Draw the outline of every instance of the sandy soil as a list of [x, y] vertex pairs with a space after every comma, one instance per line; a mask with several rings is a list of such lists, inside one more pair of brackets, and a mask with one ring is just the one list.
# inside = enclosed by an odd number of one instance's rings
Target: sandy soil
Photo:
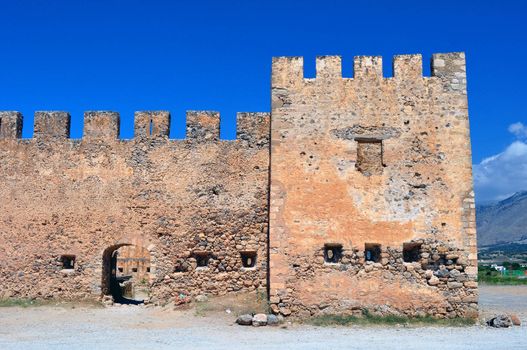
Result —
[[129, 306], [102, 308], [72, 306], [20, 308], [16, 307], [0, 308], [0, 349], [177, 349], [327, 349], [450, 349], [527, 349], [527, 286], [494, 287], [483, 286], [480, 291], [480, 303], [483, 315], [512, 310], [522, 318], [523, 326], [506, 329], [494, 329], [483, 326], [461, 327], [317, 327], [301, 325], [286, 325], [282, 327], [242, 327], [233, 324], [234, 316], [223, 311], [203, 310], [193, 310], [175, 311], [170, 308], [149, 308], [142, 306]]

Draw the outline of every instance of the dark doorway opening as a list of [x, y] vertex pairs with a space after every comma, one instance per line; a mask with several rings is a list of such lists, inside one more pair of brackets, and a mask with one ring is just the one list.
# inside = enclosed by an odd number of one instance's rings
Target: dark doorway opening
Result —
[[103, 254], [102, 279], [101, 288], [103, 295], [111, 295], [115, 303], [136, 305], [143, 303], [148, 296], [149, 292], [150, 270], [150, 252], [143, 247], [129, 244], [122, 244], [112, 246], [106, 249]]

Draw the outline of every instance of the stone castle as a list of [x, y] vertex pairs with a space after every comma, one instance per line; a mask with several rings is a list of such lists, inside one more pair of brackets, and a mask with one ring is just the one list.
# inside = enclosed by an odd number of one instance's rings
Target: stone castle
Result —
[[0, 298], [75, 299], [124, 298], [122, 282], [142, 284], [147, 302], [158, 304], [201, 295], [218, 296], [236, 293], [265, 293], [273, 313], [302, 318], [322, 314], [355, 314], [364, 309], [385, 314], [430, 315], [437, 317], [474, 317], [477, 313], [478, 290], [475, 216], [464, 53], [434, 54], [431, 77], [423, 77], [421, 55], [400, 55], [393, 59], [393, 77], [383, 78], [381, 57], [355, 56], [353, 78], [342, 78], [340, 56], [317, 57], [315, 79], [304, 78], [302, 57], [275, 57], [272, 64], [272, 107], [270, 113], [237, 113], [237, 140], [220, 140], [218, 112], [188, 111], [186, 140], [169, 139], [170, 114], [163, 111], [135, 112], [133, 140], [119, 139], [119, 114], [114, 112], [85, 112], [83, 139], [69, 139], [70, 117], [66, 112], [35, 112], [34, 138], [21, 139], [22, 115], [17, 112], [0, 112]]

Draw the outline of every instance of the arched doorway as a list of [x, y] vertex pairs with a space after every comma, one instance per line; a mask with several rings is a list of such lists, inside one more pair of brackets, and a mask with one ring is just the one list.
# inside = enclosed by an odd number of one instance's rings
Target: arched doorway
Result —
[[111, 295], [116, 303], [127, 304], [141, 304], [148, 297], [151, 268], [150, 261], [150, 252], [142, 246], [125, 243], [111, 246], [104, 250], [103, 255], [102, 277], [101, 288], [103, 295]]

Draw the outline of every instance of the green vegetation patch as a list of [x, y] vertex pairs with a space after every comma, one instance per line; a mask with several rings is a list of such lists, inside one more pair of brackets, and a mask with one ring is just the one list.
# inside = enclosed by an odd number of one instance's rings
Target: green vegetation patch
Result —
[[102, 308], [104, 307], [100, 301], [96, 300], [85, 299], [79, 300], [73, 300], [65, 301], [53, 299], [44, 300], [38, 299], [11, 298], [10, 298], [0, 299], [0, 307], [20, 307], [25, 308], [29, 307], [52, 306], [68, 308], [75, 308], [79, 307], [92, 308]]
[[7, 299], [0, 299], [0, 307], [24, 307], [24, 308], [28, 307], [41, 306], [43, 303], [40, 301], [35, 300], [31, 299], [16, 299], [11, 298]]
[[506, 264], [505, 262], [504, 266], [506, 266], [510, 269], [504, 273], [503, 273], [492, 268], [488, 266], [484, 266], [480, 265], [478, 269], [478, 282], [486, 284], [499, 285], [527, 285], [527, 279], [524, 270], [513, 264]]
[[317, 326], [331, 326], [338, 325], [343, 326], [358, 325], [362, 326], [383, 325], [393, 326], [394, 325], [434, 326], [452, 326], [457, 327], [474, 325], [476, 320], [468, 318], [463, 318], [441, 319], [429, 316], [419, 317], [410, 317], [393, 315], [381, 316], [371, 314], [365, 310], [362, 316], [329, 315], [325, 315], [314, 317], [306, 321], [306, 323]]

